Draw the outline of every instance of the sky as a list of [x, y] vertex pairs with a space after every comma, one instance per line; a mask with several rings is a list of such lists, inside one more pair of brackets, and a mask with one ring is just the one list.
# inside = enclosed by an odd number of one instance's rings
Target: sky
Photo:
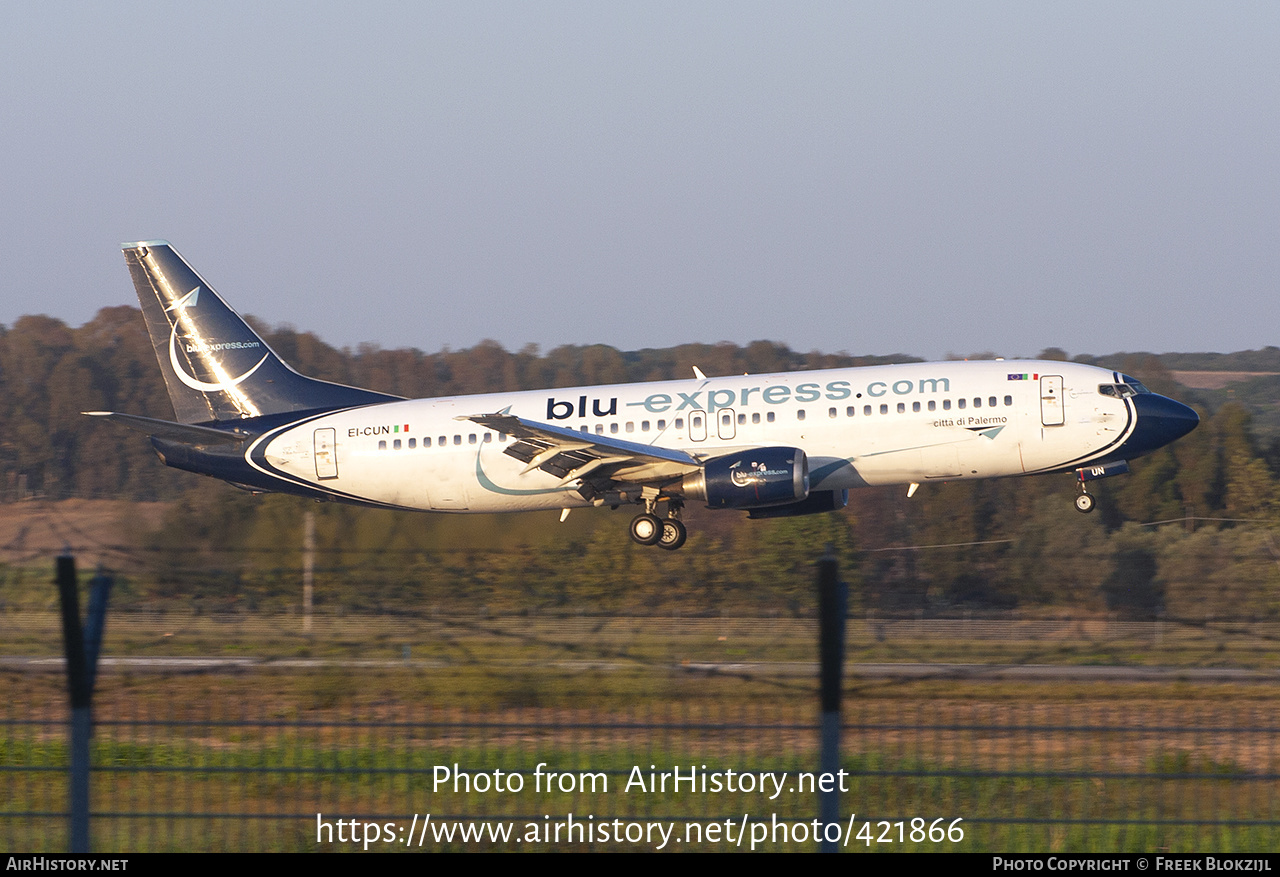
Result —
[[0, 325], [41, 312], [81, 326], [102, 307], [136, 303], [118, 243], [165, 238], [240, 312], [316, 334], [333, 345], [462, 349], [491, 338], [511, 350], [603, 343], [623, 349], [770, 339], [802, 351], [1021, 356], [1055, 345], [1071, 353], [1233, 351], [1280, 343], [1280, 3], [1157, 2], [615, 3], [588, 2], [116, 3], [7, 4], [0, 39], [0, 239], [4, 267]]

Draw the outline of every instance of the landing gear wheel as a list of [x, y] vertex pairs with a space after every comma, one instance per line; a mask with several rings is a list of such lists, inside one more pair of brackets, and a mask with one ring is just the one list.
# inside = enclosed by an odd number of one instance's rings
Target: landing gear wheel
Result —
[[662, 521], [661, 537], [657, 544], [663, 549], [673, 551], [682, 547], [687, 538], [687, 530], [681, 521], [671, 518]]
[[657, 516], [647, 513], [642, 513], [632, 520], [630, 526], [630, 535], [633, 541], [641, 545], [656, 545], [663, 537], [663, 523]]
[[1082, 493], [1075, 499], [1075, 505], [1078, 511], [1082, 513], [1089, 513], [1093, 511], [1095, 507], [1095, 498], [1091, 495], [1086, 493]]

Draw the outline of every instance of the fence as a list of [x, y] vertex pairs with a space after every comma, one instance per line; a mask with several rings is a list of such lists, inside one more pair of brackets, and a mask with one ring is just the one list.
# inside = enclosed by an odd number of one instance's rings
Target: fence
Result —
[[[439, 671], [408, 670], [365, 679], [339, 664], [303, 674], [258, 670], [226, 676], [102, 677], [93, 749], [92, 846], [95, 852], [162, 850], [456, 849], [813, 849], [816, 817], [817, 709], [812, 684], [688, 672], [642, 677], [582, 671], [556, 681], [535, 673], [494, 671], [489, 684], [464, 693], [439, 687]], [[951, 686], [909, 690], [887, 685], [846, 700], [840, 832], [851, 848], [986, 851], [1270, 851], [1280, 836], [1280, 725], [1268, 686], [1223, 688], [1217, 695], [1137, 688], [1111, 700], [1011, 691], [976, 697]], [[66, 849], [66, 717], [54, 675], [20, 684], [0, 707], [0, 846], [9, 851]]]

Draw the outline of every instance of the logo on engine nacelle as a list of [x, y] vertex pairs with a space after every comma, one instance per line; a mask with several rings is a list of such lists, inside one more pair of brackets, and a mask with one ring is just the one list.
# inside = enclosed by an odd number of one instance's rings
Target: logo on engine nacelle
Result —
[[745, 488], [765, 483], [770, 476], [790, 476], [786, 470], [769, 470], [764, 463], [752, 462], [750, 471], [742, 469], [743, 461], [738, 461], [731, 466], [729, 472], [731, 483], [740, 488]]

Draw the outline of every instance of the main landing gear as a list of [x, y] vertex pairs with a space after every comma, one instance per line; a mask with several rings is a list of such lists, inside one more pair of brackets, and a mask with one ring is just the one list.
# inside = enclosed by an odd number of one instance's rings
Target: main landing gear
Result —
[[666, 550], [674, 551], [684, 545], [687, 539], [687, 530], [679, 518], [681, 503], [674, 499], [668, 500], [668, 518], [662, 519], [656, 514], [657, 498], [645, 496], [644, 501], [646, 510], [631, 521], [629, 531], [633, 541], [641, 545], [656, 545]]

